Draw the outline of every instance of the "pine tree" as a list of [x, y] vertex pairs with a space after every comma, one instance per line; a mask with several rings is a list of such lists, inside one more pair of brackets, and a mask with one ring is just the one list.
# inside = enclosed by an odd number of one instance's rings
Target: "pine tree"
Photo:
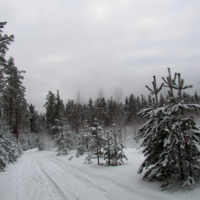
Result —
[[5, 77], [5, 84], [1, 99], [2, 100], [2, 104], [3, 112], [6, 116], [9, 122], [10, 127], [13, 128], [14, 132], [18, 140], [18, 133], [19, 125], [23, 120], [27, 120], [25, 116], [24, 118], [25, 113], [27, 113], [27, 105], [25, 97], [25, 88], [22, 84], [22, 80], [25, 78], [21, 74], [26, 72], [24, 71], [19, 71], [17, 67], [16, 67], [14, 63], [14, 59], [11, 57], [8, 61], [8, 65], [6, 65], [6, 67], [4, 71], [6, 76]]
[[[200, 106], [196, 104], [184, 104], [182, 97], [182, 90], [192, 87], [190, 86], [184, 86], [184, 81], [179, 74], [176, 74], [173, 79], [171, 76], [170, 69], [168, 69], [169, 75], [167, 78], [163, 78], [164, 83], [157, 89], [156, 78], [154, 75], [153, 89], [148, 88], [155, 97], [150, 107], [139, 112], [138, 114], [144, 118], [148, 119], [144, 126], [138, 130], [137, 139], [143, 139], [142, 145], [144, 148], [143, 152], [146, 158], [141, 165], [137, 173], [142, 173], [143, 169], [148, 169], [143, 177], [152, 179], [161, 180], [165, 183], [162, 186], [163, 189], [171, 187], [181, 183], [183, 187], [186, 185], [190, 185], [198, 181], [200, 176], [199, 169], [200, 163], [199, 159], [200, 151], [200, 131], [192, 116], [188, 117], [184, 114], [197, 112]], [[169, 88], [168, 104], [163, 107], [159, 107], [158, 100], [158, 94], [161, 90], [163, 86]], [[178, 96], [174, 96], [174, 89], [178, 91]], [[177, 76], [178, 75], [178, 84], [176, 81]]]
[[[8, 51], [8, 47], [11, 43], [12, 42], [14, 41], [14, 37], [13, 35], [9, 36], [6, 34], [2, 35], [3, 30], [2, 30], [7, 23], [8, 22], [0, 22], [0, 98], [1, 98], [1, 93], [3, 92], [5, 84], [5, 79], [4, 75], [5, 71], [5, 68], [7, 64], [7, 60], [5, 58], [6, 52]], [[0, 99], [0, 117], [2, 114], [1, 112], [2, 108], [2, 100]]]
[[4, 65], [7, 62], [5, 58], [5, 55], [8, 50], [8, 45], [12, 44], [10, 43], [14, 41], [14, 37], [13, 35], [9, 36], [6, 34], [2, 35], [3, 30], [2, 32], [2, 30], [7, 23], [8, 22], [0, 22], [0, 66]]

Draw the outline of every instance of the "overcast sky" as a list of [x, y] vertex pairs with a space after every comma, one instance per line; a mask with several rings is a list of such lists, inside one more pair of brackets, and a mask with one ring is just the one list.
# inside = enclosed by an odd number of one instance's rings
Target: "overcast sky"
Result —
[[121, 88], [124, 96], [128, 96], [132, 93], [136, 96], [143, 94], [148, 95], [149, 93], [145, 85], [151, 86], [152, 76], [156, 75], [159, 83], [161, 83], [161, 76], [168, 76], [167, 69], [170, 66], [172, 73], [179, 71], [184, 79], [185, 77], [185, 84], [193, 84], [194, 88], [186, 91], [192, 93], [196, 90], [200, 95], [200, 0], [195, 0], [76, 0], [1, 0], [0, 7], [0, 20], [8, 22], [4, 29], [4, 33], [15, 36], [15, 40], [10, 47], [6, 57], [14, 57], [16, 66], [21, 70], [26, 70], [24, 85], [26, 88], [26, 96], [28, 103], [32, 103], [39, 112], [44, 112], [43, 106], [49, 90], [55, 93], [59, 89], [61, 98], [66, 102], [69, 99], [75, 99], [79, 89], [82, 97], [87, 101], [89, 97], [96, 98], [98, 91], [102, 90], [107, 98], [113, 95], [116, 88]]

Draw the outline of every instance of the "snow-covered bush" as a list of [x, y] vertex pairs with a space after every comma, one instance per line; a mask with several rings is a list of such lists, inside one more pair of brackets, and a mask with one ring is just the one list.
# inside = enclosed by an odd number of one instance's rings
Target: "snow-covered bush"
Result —
[[0, 121], [0, 171], [4, 171], [4, 168], [8, 165], [6, 164], [12, 163], [17, 161], [17, 158], [19, 158], [23, 152], [19, 145], [18, 147], [18, 145], [17, 142], [12, 134], [11, 135], [10, 127], [6, 125], [6, 124], [1, 118]]
[[[138, 114], [144, 118], [148, 119], [144, 126], [138, 130], [137, 139], [143, 139], [142, 145], [144, 148], [143, 152], [146, 158], [141, 165], [137, 173], [142, 173], [143, 169], [147, 169], [144, 175], [145, 178], [160, 180], [164, 182], [162, 186], [163, 189], [179, 184], [183, 186], [194, 184], [200, 180], [200, 132], [199, 128], [196, 124], [193, 117], [188, 115], [188, 113], [195, 113], [200, 109], [200, 105], [196, 104], [184, 104], [182, 97], [182, 90], [192, 86], [183, 86], [184, 81], [181, 78], [179, 73], [178, 76], [178, 84], [176, 81], [177, 74], [175, 74], [174, 79], [171, 78], [170, 69], [168, 69], [169, 75], [166, 80], [163, 78], [164, 82], [158, 89], [156, 85], [156, 79], [154, 76], [153, 89], [148, 88], [155, 97], [153, 102], [150, 107], [142, 110]], [[161, 90], [163, 86], [169, 88], [168, 104], [159, 108], [157, 95]], [[174, 89], [178, 90], [178, 95], [176, 98], [173, 91]]]

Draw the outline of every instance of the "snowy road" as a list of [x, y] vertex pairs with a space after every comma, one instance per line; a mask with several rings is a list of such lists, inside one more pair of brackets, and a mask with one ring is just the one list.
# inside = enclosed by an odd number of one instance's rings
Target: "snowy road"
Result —
[[68, 162], [59, 162], [57, 157], [51, 152], [35, 152], [35, 150], [26, 152], [18, 162], [13, 165], [9, 166], [6, 172], [1, 173], [0, 192], [1, 196], [0, 197], [1, 200], [49, 200], [79, 200], [97, 200], [108, 199], [113, 200], [122, 199], [115, 194], [110, 192], [109, 192], [108, 188], [99, 186], [99, 185], [90, 181], [84, 177], [82, 172], [77, 173], [77, 171], [68, 165], [65, 164]]
[[[195, 193], [185, 193], [183, 197], [182, 192], [179, 196], [166, 192], [165, 194], [159, 190], [156, 185], [151, 185], [140, 180], [140, 176], [131, 174], [133, 168], [134, 170], [134, 165], [127, 165], [116, 167], [97, 166], [96, 164], [90, 165], [84, 165], [83, 162], [84, 158], [74, 158], [71, 162], [67, 159], [72, 155], [57, 157], [54, 152], [47, 152], [49, 151], [40, 152], [35, 149], [34, 150], [30, 150], [24, 153], [17, 163], [13, 165], [9, 165], [5, 172], [0, 173], [0, 200], [105, 200], [143, 200], [152, 199], [156, 200], [179, 199], [190, 199], [188, 197], [194, 197], [191, 199], [198, 199], [198, 195], [192, 196]], [[142, 156], [138, 154], [135, 154], [135, 159], [137, 160]], [[136, 167], [138, 168], [138, 163], [136, 163]]]
[[[1, 194], [0, 200], [35, 200], [65, 200], [67, 199], [72, 200], [81, 199], [79, 200], [106, 199], [119, 199], [116, 195], [111, 194], [84, 178], [81, 174], [77, 174], [72, 168], [62, 163], [58, 163], [55, 156], [51, 156], [51, 154], [39, 152], [29, 151], [24, 154], [20, 160], [16, 164], [11, 167], [14, 168], [10, 171], [3, 172], [3, 175], [5, 175], [5, 179], [4, 184], [1, 184], [0, 194]], [[9, 177], [8, 179], [7, 174]]]

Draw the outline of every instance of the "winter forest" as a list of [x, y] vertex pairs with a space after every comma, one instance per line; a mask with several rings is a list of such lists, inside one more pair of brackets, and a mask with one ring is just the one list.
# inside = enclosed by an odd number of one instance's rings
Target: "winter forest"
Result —
[[[6, 171], [7, 166], [12, 163], [16, 164], [25, 151], [36, 148], [40, 151], [55, 151], [55, 155], [63, 157], [70, 154], [70, 159], [75, 159], [69, 152], [75, 152], [76, 159], [81, 159], [84, 155], [84, 164], [91, 164], [95, 159], [98, 165], [104, 165], [104, 171], [106, 171], [108, 166], [119, 166], [124, 165], [124, 162], [128, 163], [131, 158], [126, 155], [125, 149], [130, 148], [138, 148], [144, 157], [141, 163], [137, 173], [142, 175], [143, 179], [147, 181], [157, 181], [163, 190], [171, 188], [189, 188], [194, 185], [198, 185], [200, 180], [200, 136], [199, 121], [200, 97], [197, 92], [191, 94], [189, 90], [193, 86], [184, 84], [184, 77], [181, 77], [181, 72], [172, 72], [169, 67], [163, 77], [156, 77], [152, 74], [152, 81], [146, 88], [149, 92], [148, 96], [143, 95], [135, 97], [134, 92], [123, 99], [121, 89], [115, 90], [115, 95], [105, 98], [103, 92], [99, 91], [97, 99], [90, 98], [87, 102], [83, 102], [79, 93], [76, 99], [69, 99], [65, 103], [58, 89], [57, 91], [47, 91], [44, 106], [47, 112], [43, 113], [38, 113], [33, 102], [26, 102], [26, 89], [23, 85], [23, 75], [26, 71], [20, 71], [15, 65], [14, 58], [5, 58], [10, 45], [14, 42], [14, 35], [8, 36], [4, 31], [7, 22], [0, 22], [0, 172]], [[157, 79], [162, 79], [162, 85], [157, 84]]]

